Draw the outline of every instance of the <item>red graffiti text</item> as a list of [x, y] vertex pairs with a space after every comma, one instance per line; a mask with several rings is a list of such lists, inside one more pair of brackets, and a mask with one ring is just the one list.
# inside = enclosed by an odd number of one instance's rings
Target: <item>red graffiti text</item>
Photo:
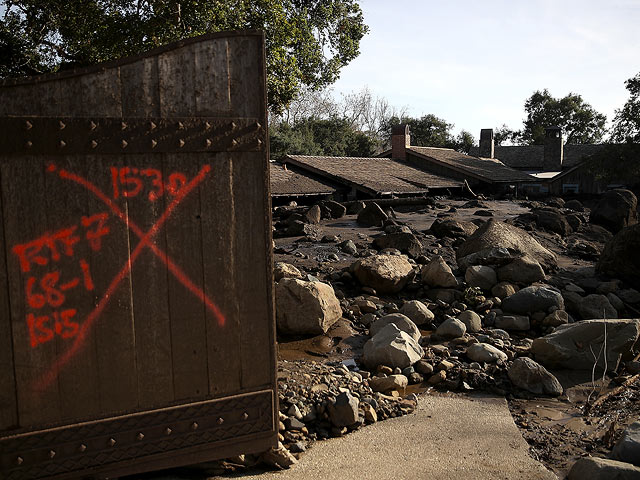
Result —
[[165, 183], [161, 170], [153, 168], [140, 169], [132, 167], [110, 167], [112, 179], [113, 197], [115, 200], [121, 196], [127, 198], [135, 197], [141, 193], [149, 190], [148, 197], [149, 201], [155, 201], [165, 194], [169, 194], [173, 197], [177, 196], [180, 191], [187, 183], [187, 179], [185, 174], [178, 172], [171, 173]]

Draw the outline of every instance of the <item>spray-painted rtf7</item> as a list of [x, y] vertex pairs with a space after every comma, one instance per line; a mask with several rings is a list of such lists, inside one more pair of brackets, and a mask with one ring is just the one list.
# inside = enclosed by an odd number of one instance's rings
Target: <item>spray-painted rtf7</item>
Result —
[[268, 449], [277, 441], [275, 426], [275, 366], [263, 35], [252, 31], [199, 37], [162, 48], [145, 55], [87, 69], [0, 84], [0, 180], [1, 184], [0, 261], [0, 479], [22, 479], [117, 475], [157, 469]]

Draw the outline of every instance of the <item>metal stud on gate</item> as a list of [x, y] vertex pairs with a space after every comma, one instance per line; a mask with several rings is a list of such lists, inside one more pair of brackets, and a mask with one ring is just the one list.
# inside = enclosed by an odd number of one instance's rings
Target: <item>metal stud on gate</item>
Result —
[[29, 121], [25, 121], [25, 128], [26, 130], [30, 130], [33, 126], [33, 124]]
[[60, 140], [58, 146], [59, 144], [59, 148], [62, 148], [66, 147], [66, 142], [65, 142], [62, 140]]
[[152, 121], [150, 121], [150, 130], [152, 131], [156, 129], [157, 127], [157, 125]]
[[27, 141], [26, 143], [26, 147], [29, 148], [30, 148], [34, 145], [33, 144], [31, 141]]
[[85, 452], [87, 450], [87, 446], [85, 444], [81, 444], [78, 449], [81, 453]]
[[91, 146], [94, 150], [98, 145], [97, 141], [93, 140], [91, 142]]
[[121, 122], [121, 129], [122, 131], [126, 130], [128, 126], [125, 122]]
[[191, 425], [191, 429], [193, 430], [197, 430], [199, 426], [197, 422], [193, 422]]
[[245, 420], [248, 420], [249, 416], [250, 415], [246, 412], [245, 412], [242, 417], [244, 421]]
[[172, 431], [172, 429], [168, 427], [164, 430], [165, 435], [171, 435]]
[[211, 139], [206, 139], [206, 144], [207, 148], [211, 147], [212, 143]]
[[136, 437], [136, 438], [138, 441], [142, 441], [145, 437], [145, 435], [141, 432], [139, 432]]
[[127, 147], [128, 146], [128, 142], [127, 141], [123, 139], [121, 143], [121, 145], [123, 149]]
[[108, 446], [112, 447], [116, 445], [116, 440], [114, 438], [110, 438], [108, 442]]
[[24, 463], [24, 459], [22, 457], [18, 456], [16, 459], [16, 463], [19, 465], [22, 465]]
[[97, 128], [97, 124], [95, 122], [91, 121], [90, 123], [90, 127], [91, 131], [95, 130]]
[[64, 122], [60, 121], [59, 122], [58, 127], [59, 125], [59, 130], [62, 130], [66, 128], [66, 124]]
[[220, 416], [217, 420], [217, 424], [220, 425], [222, 425], [224, 423], [224, 419], [221, 417]]
[[50, 450], [48, 455], [50, 459], [52, 459], [56, 456], [56, 452], [54, 450]]
[[179, 139], [179, 142], [178, 143], [180, 148], [184, 147], [185, 143], [186, 142], [182, 139]]

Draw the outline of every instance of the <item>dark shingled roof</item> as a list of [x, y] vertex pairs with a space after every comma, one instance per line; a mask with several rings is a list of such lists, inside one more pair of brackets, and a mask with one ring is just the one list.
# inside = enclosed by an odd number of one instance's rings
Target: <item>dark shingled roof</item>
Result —
[[490, 183], [503, 182], [531, 182], [536, 180], [528, 175], [507, 166], [498, 160], [472, 156], [461, 153], [451, 149], [430, 147], [421, 147], [411, 146], [408, 150], [409, 155], [410, 153], [418, 154], [418, 158], [426, 159], [453, 169], [459, 172]]
[[[510, 167], [523, 170], [538, 171], [543, 171], [544, 153], [544, 145], [526, 145], [524, 146], [496, 146], [494, 150], [494, 157]], [[564, 146], [563, 161], [563, 168], [571, 168], [580, 163], [583, 159], [596, 153], [605, 146], [602, 144], [568, 144]], [[470, 154], [478, 154], [479, 148], [477, 147], [472, 147]]]
[[272, 163], [270, 165], [270, 174], [271, 196], [292, 196], [315, 195], [328, 195], [335, 192], [335, 188], [302, 174], [287, 170], [280, 164]]
[[375, 195], [404, 194], [419, 194], [428, 192], [431, 188], [441, 188], [460, 187], [462, 182], [428, 173], [395, 160], [387, 158], [331, 157], [288, 155], [286, 162], [331, 180], [357, 189]]

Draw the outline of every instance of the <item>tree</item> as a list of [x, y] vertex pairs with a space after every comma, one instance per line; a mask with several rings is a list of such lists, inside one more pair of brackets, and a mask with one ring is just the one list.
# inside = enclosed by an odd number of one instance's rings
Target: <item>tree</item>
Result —
[[518, 135], [519, 143], [530, 144], [544, 144], [545, 128], [551, 126], [560, 126], [565, 134], [566, 142], [575, 144], [596, 143], [601, 141], [605, 133], [606, 116], [598, 112], [590, 105], [585, 102], [580, 95], [571, 93], [562, 98], [553, 98], [548, 90], [544, 89], [543, 91], [536, 91], [525, 102], [525, 110], [528, 116], [524, 121], [524, 128]]
[[282, 122], [270, 130], [270, 150], [272, 159], [280, 160], [288, 154], [359, 157], [370, 157], [375, 151], [376, 143], [372, 138], [352, 127], [346, 119], [336, 117], [329, 119], [321, 119], [311, 118], [300, 121], [293, 125]]
[[456, 138], [451, 131], [454, 125], [432, 114], [427, 114], [420, 118], [404, 117], [400, 118], [396, 116], [391, 117], [384, 125], [383, 131], [387, 142], [390, 142], [392, 127], [396, 125], [403, 124], [409, 125], [412, 145], [417, 146], [450, 148], [467, 153], [476, 140], [470, 133], [463, 130]]
[[497, 147], [506, 143], [515, 143], [518, 139], [520, 132], [512, 130], [505, 124], [504, 124], [494, 132], [494, 142]]
[[615, 142], [629, 142], [640, 143], [640, 72], [634, 77], [625, 82], [626, 87], [630, 94], [630, 97], [621, 109], [617, 110], [613, 122], [612, 134], [611, 139]]
[[269, 107], [277, 113], [295, 97], [302, 86], [320, 89], [335, 82], [341, 69], [359, 54], [359, 43], [368, 30], [357, 0], [123, 0], [0, 0], [0, 11], [4, 11], [0, 33], [0, 75], [4, 77], [30, 75], [90, 64], [138, 53], [169, 42], [210, 32], [239, 29], [263, 29], [266, 37]]

